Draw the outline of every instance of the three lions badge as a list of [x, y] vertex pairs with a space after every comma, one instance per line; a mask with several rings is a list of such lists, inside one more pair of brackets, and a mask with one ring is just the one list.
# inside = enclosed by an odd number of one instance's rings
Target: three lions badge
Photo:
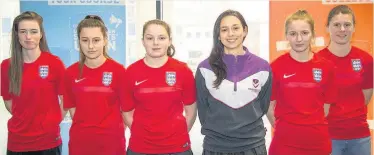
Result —
[[166, 79], [165, 77], [166, 83], [170, 86], [171, 86], [175, 85], [176, 81], [176, 72], [172, 72], [168, 71], [166, 73]]

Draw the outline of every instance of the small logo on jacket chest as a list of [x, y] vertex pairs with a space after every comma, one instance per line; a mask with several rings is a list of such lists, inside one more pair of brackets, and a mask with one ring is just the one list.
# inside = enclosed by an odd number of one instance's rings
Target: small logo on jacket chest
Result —
[[259, 81], [260, 80], [256, 79], [251, 80], [253, 81], [253, 85], [255, 89], [256, 88], [259, 86]]

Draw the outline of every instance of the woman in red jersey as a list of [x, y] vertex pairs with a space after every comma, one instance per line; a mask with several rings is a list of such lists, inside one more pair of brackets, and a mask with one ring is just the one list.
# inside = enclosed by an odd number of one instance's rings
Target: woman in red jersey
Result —
[[[129, 142], [128, 155], [162, 154], [183, 155], [188, 155], [192, 154], [189, 136], [188, 133], [192, 127], [196, 118], [197, 111], [195, 101], [195, 84], [193, 74], [186, 64], [177, 60], [172, 58], [174, 52], [174, 48], [171, 42], [170, 26], [162, 20], [152, 20], [145, 23], [143, 27], [143, 37], [142, 41], [147, 53], [144, 58], [129, 66], [126, 72], [125, 91], [122, 107], [126, 125], [131, 129], [131, 136]], [[182, 113], [185, 112], [185, 117]]]
[[59, 105], [59, 99], [63, 93], [63, 76], [65, 68], [61, 60], [57, 57], [51, 54], [47, 45], [46, 37], [43, 26], [43, 20], [41, 16], [34, 12], [26, 11], [16, 17], [13, 22], [11, 48], [11, 58], [4, 60], [1, 64], [1, 95], [5, 103], [6, 108], [12, 115], [8, 122], [8, 134], [7, 155], [29, 155], [33, 154], [44, 155], [57, 155], [61, 154], [61, 141], [59, 124], [66, 112], [61, 112], [62, 108], [62, 104]]
[[108, 40], [107, 29], [102, 20], [99, 16], [92, 15], [88, 15], [77, 25], [77, 32], [80, 50], [80, 60], [67, 69], [66, 78], [66, 91], [64, 108], [68, 109], [72, 118], [72, 125], [70, 130], [69, 155], [125, 155], [125, 147], [124, 124], [120, 110], [119, 95], [120, 82], [122, 81], [125, 70], [123, 66], [110, 58], [107, 53]]
[[329, 13], [326, 27], [330, 35], [330, 44], [318, 53], [321, 56], [333, 62], [337, 68], [335, 81], [337, 82], [338, 93], [339, 97], [337, 101], [337, 104], [331, 105], [327, 119], [329, 124], [329, 130], [332, 143], [333, 155], [371, 155], [371, 140], [369, 127], [367, 121], [367, 106], [373, 93], [373, 57], [368, 53], [350, 44], [353, 33], [355, 30], [355, 16], [352, 10], [347, 5], [340, 5], [333, 8]]
[[285, 24], [285, 35], [291, 46], [290, 52], [281, 56], [274, 61], [271, 65], [274, 76], [271, 103], [268, 113], [268, 117], [274, 128], [274, 136], [269, 149], [269, 155], [329, 155], [331, 152], [331, 141], [328, 134], [328, 129], [324, 111], [324, 104], [334, 103], [336, 99], [336, 91], [333, 86], [334, 71], [332, 65], [327, 61], [318, 57], [311, 50], [311, 43], [315, 35], [314, 26], [314, 21], [310, 15], [304, 10], [299, 10], [287, 18]]

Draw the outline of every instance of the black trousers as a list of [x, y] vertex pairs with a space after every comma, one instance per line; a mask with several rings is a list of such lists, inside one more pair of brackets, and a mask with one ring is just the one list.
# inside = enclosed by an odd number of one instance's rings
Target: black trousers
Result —
[[266, 147], [267, 146], [263, 145], [249, 150], [248, 151], [236, 152], [226, 153], [210, 151], [204, 149], [203, 154], [204, 155], [267, 155], [267, 152]]
[[57, 147], [45, 150], [36, 151], [22, 152], [15, 152], [8, 150], [7, 151], [7, 155], [61, 155], [61, 150], [62, 150], [61, 146], [62, 145], [58, 146]]
[[[178, 153], [174, 153], [160, 154], [155, 154], [158, 155], [193, 155], [192, 151], [190, 150], [186, 150], [188, 151]], [[127, 155], [149, 155], [151, 154], [136, 153], [132, 151], [129, 149], [127, 149]]]

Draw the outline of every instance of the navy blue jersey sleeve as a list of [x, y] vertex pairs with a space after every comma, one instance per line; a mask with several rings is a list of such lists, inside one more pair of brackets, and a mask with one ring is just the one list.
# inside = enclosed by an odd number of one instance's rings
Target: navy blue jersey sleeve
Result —
[[263, 86], [260, 93], [259, 94], [258, 99], [259, 97], [261, 108], [264, 116], [266, 114], [269, 108], [270, 104], [270, 100], [272, 92], [272, 84], [273, 76], [271, 71], [269, 71], [269, 75], [267, 80]]
[[197, 102], [198, 116], [201, 124], [203, 125], [205, 121], [206, 114], [208, 109], [208, 104], [207, 97], [209, 94], [208, 90], [206, 87], [205, 80], [201, 73], [200, 68], [198, 68], [195, 75], [196, 91]]

